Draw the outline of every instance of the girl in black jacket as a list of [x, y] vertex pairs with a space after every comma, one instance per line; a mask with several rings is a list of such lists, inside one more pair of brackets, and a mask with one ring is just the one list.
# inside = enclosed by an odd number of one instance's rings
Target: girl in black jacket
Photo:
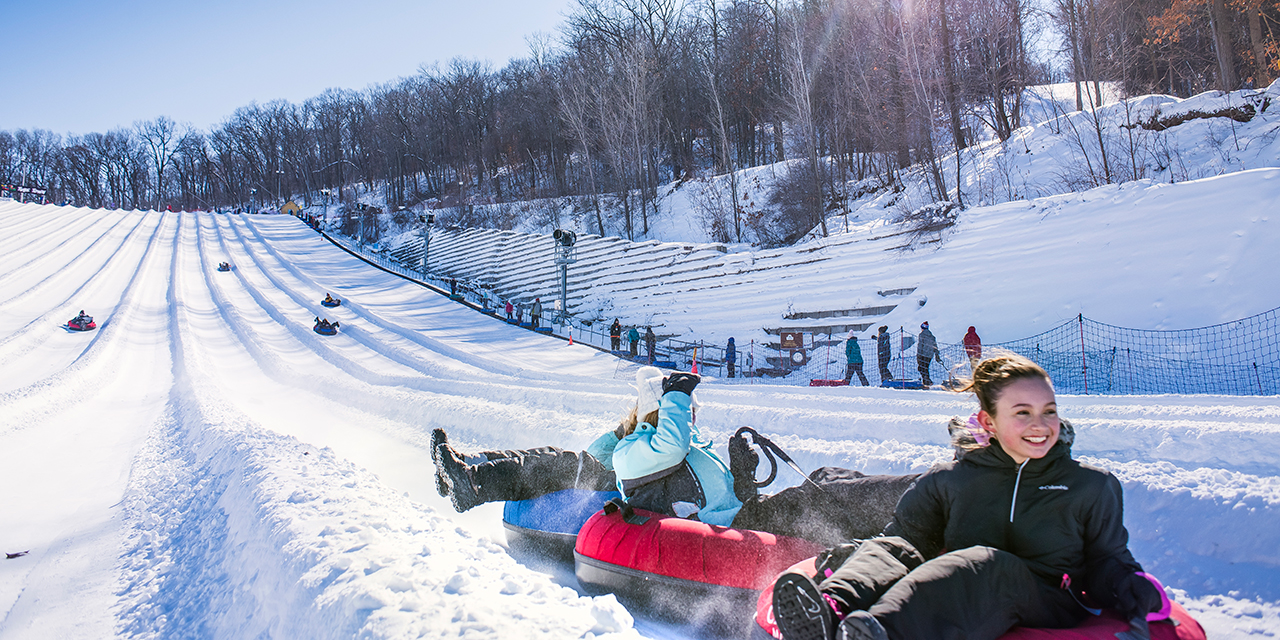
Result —
[[1070, 426], [1059, 419], [1051, 382], [1045, 370], [1019, 355], [1003, 355], [980, 362], [967, 389], [977, 393], [981, 409], [975, 419], [987, 444], [959, 452], [956, 460], [934, 467], [903, 495], [883, 536], [825, 555], [816, 584], [808, 575], [784, 574], [773, 587], [774, 615], [785, 640], [829, 639], [995, 639], [1014, 626], [1065, 628], [1077, 625], [1089, 614], [1086, 605], [1117, 608], [1145, 632], [1145, 614], [1161, 607], [1161, 596], [1127, 549], [1128, 534], [1123, 525], [1122, 486], [1109, 472], [1073, 460], [1070, 455]]

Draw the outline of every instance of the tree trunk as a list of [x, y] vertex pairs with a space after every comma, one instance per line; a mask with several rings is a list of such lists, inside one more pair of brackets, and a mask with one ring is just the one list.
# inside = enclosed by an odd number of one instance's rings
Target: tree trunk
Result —
[[1232, 91], [1238, 87], [1233, 64], [1232, 47], [1227, 21], [1228, 15], [1224, 0], [1210, 0], [1209, 7], [1214, 39], [1214, 45], [1219, 75], [1219, 89], [1223, 91]]
[[1079, 37], [1078, 13], [1074, 1], [1069, 0], [1064, 6], [1068, 15], [1067, 19], [1069, 44], [1072, 58], [1072, 74], [1075, 87], [1076, 107], [1077, 112], [1083, 110], [1082, 82], [1083, 78], [1083, 67]]
[[1252, 2], [1246, 10], [1252, 51], [1254, 59], [1254, 67], [1255, 87], [1266, 87], [1270, 85], [1271, 81], [1269, 70], [1266, 59], [1266, 53], [1263, 41], [1259, 2]]
[[941, 37], [941, 52], [944, 58], [945, 90], [954, 144], [958, 159], [960, 150], [966, 147], [960, 120], [957, 87], [956, 71], [952, 53], [951, 36], [948, 21], [947, 0], [938, 0]]

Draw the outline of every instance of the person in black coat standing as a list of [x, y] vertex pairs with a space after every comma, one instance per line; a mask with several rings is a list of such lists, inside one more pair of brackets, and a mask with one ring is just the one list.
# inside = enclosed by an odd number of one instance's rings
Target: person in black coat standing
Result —
[[728, 340], [725, 352], [725, 358], [727, 370], [727, 374], [729, 378], [734, 378], [736, 369], [736, 347], [734, 338], [730, 337]]
[[994, 640], [1016, 626], [1055, 628], [1075, 627], [1090, 614], [1082, 603], [1118, 610], [1134, 627], [1146, 632], [1146, 614], [1160, 610], [1164, 598], [1128, 551], [1120, 482], [1108, 472], [1071, 459], [1071, 425], [1059, 419], [1052, 383], [1044, 370], [1022, 356], [1008, 355], [981, 361], [967, 389], [975, 391], [981, 407], [972, 430], [955, 418], [951, 433], [973, 435], [950, 463], [938, 465], [919, 478], [898, 502], [893, 519], [879, 537], [820, 556], [818, 582], [806, 574], [785, 573], [772, 590], [774, 614], [784, 640], [923, 638], [942, 640]]
[[891, 357], [891, 348], [890, 337], [887, 326], [880, 326], [876, 335], [879, 372], [882, 383], [893, 379], [888, 367]]
[[620, 344], [622, 332], [622, 328], [619, 319], [615, 318], [615, 320], [610, 327], [611, 351], [618, 352], [620, 349]]
[[648, 326], [643, 337], [645, 343], [647, 356], [647, 364], [651, 366], [654, 362], [655, 358], [656, 342], [656, 336], [653, 331], [651, 326]]

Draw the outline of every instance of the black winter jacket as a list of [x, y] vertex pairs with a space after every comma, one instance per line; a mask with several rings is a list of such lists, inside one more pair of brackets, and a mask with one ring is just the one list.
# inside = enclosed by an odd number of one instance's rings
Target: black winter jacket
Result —
[[[1084, 591], [1095, 604], [1106, 607], [1115, 606], [1115, 586], [1141, 568], [1127, 548], [1128, 534], [1123, 524], [1122, 486], [1109, 472], [1071, 459], [1073, 429], [1063, 420], [1062, 437], [1045, 457], [1016, 464], [994, 438], [987, 447], [966, 447], [957, 442], [958, 459], [932, 468], [901, 499], [885, 534], [901, 536], [915, 546], [927, 560], [947, 552], [977, 545], [993, 547], [1018, 555], [1035, 575], [1053, 587], [1059, 587], [1068, 576], [1073, 593]], [[953, 443], [957, 431], [953, 420]]]

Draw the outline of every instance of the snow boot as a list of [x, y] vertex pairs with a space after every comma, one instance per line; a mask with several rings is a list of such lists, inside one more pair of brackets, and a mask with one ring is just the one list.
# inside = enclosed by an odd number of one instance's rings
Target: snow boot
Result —
[[741, 435], [735, 435], [729, 439], [728, 447], [730, 472], [733, 479], [733, 486], [735, 497], [744, 504], [748, 503], [757, 499], [758, 493], [755, 477], [755, 472], [759, 462], [759, 454], [752, 449], [745, 436]]
[[447, 444], [447, 434], [443, 429], [435, 428], [431, 434], [431, 452], [432, 458], [435, 468], [435, 474], [436, 488], [440, 496], [444, 497], [448, 497], [449, 493], [449, 487], [441, 464], [440, 449], [440, 444]]
[[444, 471], [446, 483], [451, 501], [456, 511], [462, 513], [482, 503], [473, 479], [473, 468], [446, 442], [442, 442], [437, 448], [440, 468]]
[[794, 573], [786, 573], [779, 578], [773, 587], [772, 602], [774, 616], [783, 640], [836, 640], [836, 613], [820, 592], [815, 582], [806, 575]]
[[837, 637], [841, 640], [888, 640], [887, 632], [881, 624], [868, 611], [854, 611], [844, 618], [838, 629]]

